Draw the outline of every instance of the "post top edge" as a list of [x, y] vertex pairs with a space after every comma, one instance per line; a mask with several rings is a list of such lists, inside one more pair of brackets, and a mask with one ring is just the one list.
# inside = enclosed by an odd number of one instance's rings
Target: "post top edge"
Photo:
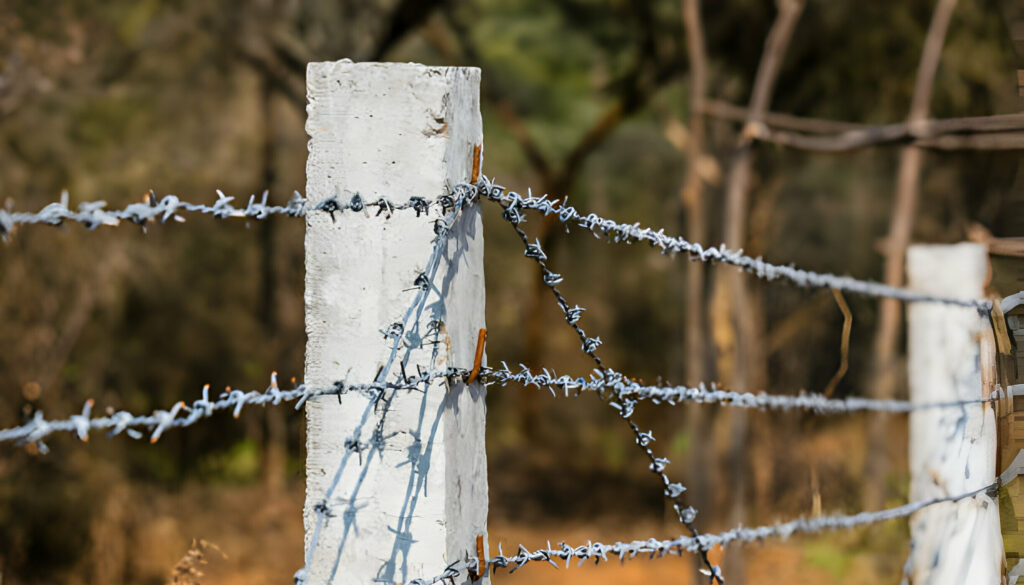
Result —
[[479, 73], [481, 68], [473, 66], [448, 66], [430, 65], [412, 62], [379, 62], [371, 61], [357, 62], [347, 58], [335, 61], [315, 61], [307, 63], [307, 74], [326, 69], [350, 68], [355, 69], [359, 68], [372, 69], [403, 69], [411, 71], [416, 70], [432, 70], [442, 73], [461, 71]]
[[982, 243], [964, 241], [966, 242], [944, 243], [925, 243], [921, 242], [908, 244], [907, 249], [915, 251], [915, 253], [945, 253], [961, 251], [967, 253], [987, 250], [987, 246]]

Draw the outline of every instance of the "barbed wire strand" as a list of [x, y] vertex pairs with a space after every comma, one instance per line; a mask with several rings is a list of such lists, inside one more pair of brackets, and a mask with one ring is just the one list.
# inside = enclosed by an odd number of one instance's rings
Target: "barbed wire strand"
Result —
[[[700, 535], [694, 524], [697, 514], [696, 510], [682, 502], [682, 496], [687, 488], [681, 483], [672, 481], [665, 471], [670, 459], [655, 456], [650, 445], [656, 440], [652, 431], [642, 431], [632, 418], [637, 401], [631, 397], [599, 391], [599, 397], [618, 413], [633, 432], [635, 443], [649, 460], [649, 469], [662, 481], [664, 497], [671, 503], [679, 521], [695, 537]], [[607, 369], [595, 352], [601, 341], [599, 337], [590, 338], [578, 323], [585, 308], [575, 305], [571, 307], [556, 285], [563, 281], [561, 275], [554, 272], [547, 266], [547, 258], [538, 239], [530, 243], [528, 235], [520, 226], [525, 220], [516, 207], [498, 202], [504, 209], [502, 216], [512, 227], [523, 243], [525, 256], [535, 261], [541, 269], [542, 281], [553, 294], [567, 324], [575, 331], [581, 342], [581, 351], [596, 363], [595, 375], [603, 376]], [[700, 551], [700, 556], [713, 582], [724, 583], [719, 567], [711, 563], [706, 551]]]
[[714, 383], [707, 385], [702, 383], [697, 387], [645, 385], [609, 368], [602, 370], [595, 369], [588, 377], [570, 377], [545, 368], [536, 373], [521, 363], [515, 372], [504, 361], [501, 368], [483, 368], [479, 377], [486, 383], [504, 386], [511, 383], [527, 387], [547, 389], [556, 397], [561, 392], [566, 398], [585, 392], [610, 393], [615, 396], [660, 404], [675, 405], [683, 403], [714, 404], [744, 408], [768, 410], [805, 410], [824, 415], [870, 411], [894, 413], [908, 413], [913, 411], [944, 408], [962, 408], [998, 401], [1002, 395], [1000, 388], [990, 398], [973, 400], [917, 403], [903, 400], [886, 400], [849, 397], [840, 399], [830, 398], [818, 393], [807, 393], [796, 395], [738, 392], [718, 388]]
[[[143, 428], [150, 430], [150, 441], [155, 443], [166, 429], [188, 427], [218, 411], [233, 410], [236, 418], [245, 405], [277, 405], [297, 400], [296, 409], [315, 396], [357, 393], [373, 396], [387, 390], [414, 390], [424, 383], [440, 378], [464, 378], [470, 374], [468, 370], [454, 367], [440, 372], [427, 372], [395, 382], [376, 381], [366, 384], [349, 384], [339, 381], [329, 388], [311, 389], [301, 384], [290, 390], [281, 390], [278, 385], [276, 372], [272, 373], [270, 385], [264, 392], [232, 390], [223, 391], [213, 402], [209, 397], [209, 385], [204, 386], [201, 397], [190, 405], [180, 402], [166, 410], [156, 410], [148, 415], [135, 415], [125, 411], [114, 412], [104, 417], [92, 418], [93, 400], [86, 401], [81, 412], [64, 419], [48, 420], [37, 410], [32, 419], [22, 425], [0, 430], [0, 442], [37, 443], [41, 452], [46, 453], [45, 438], [55, 433], [70, 432], [87, 442], [90, 431], [109, 430], [108, 438], [124, 433], [137, 439], [145, 436], [137, 430]], [[878, 400], [857, 398], [831, 399], [819, 394], [804, 394], [796, 396], [733, 392], [703, 385], [697, 387], [644, 385], [607, 368], [603, 377], [598, 369], [588, 377], [560, 375], [546, 368], [536, 373], [520, 363], [518, 371], [513, 371], [504, 361], [501, 368], [481, 368], [480, 379], [484, 384], [505, 386], [509, 384], [548, 389], [557, 397], [559, 391], [566, 397], [577, 396], [584, 392], [604, 392], [659, 404], [675, 405], [688, 402], [770, 410], [806, 409], [821, 415], [868, 411], [903, 413], [926, 409], [966, 407], [996, 401], [1002, 396], [999, 389], [988, 399], [926, 403], [916, 403], [898, 400]]]
[[[974, 308], [987, 314], [992, 308], [988, 300], [941, 297], [867, 280], [775, 264], [728, 249], [723, 245], [711, 247], [666, 234], [664, 228], [641, 227], [639, 223], [625, 224], [591, 213], [585, 215], [562, 200], [551, 199], [547, 195], [533, 196], [531, 190], [524, 196], [497, 184], [487, 177], [481, 177], [475, 185], [459, 184], [452, 191], [473, 189], [485, 197], [516, 209], [529, 209], [556, 216], [564, 224], [574, 224], [590, 231], [597, 237], [624, 243], [645, 242], [664, 253], [684, 253], [694, 260], [730, 264], [765, 280], [785, 279], [799, 286], [835, 289], [868, 296], [898, 299], [907, 302], [933, 302]], [[63, 192], [60, 202], [50, 204], [37, 212], [17, 212], [0, 208], [0, 237], [6, 239], [16, 226], [28, 224], [62, 225], [66, 222], [78, 222], [91, 229], [104, 225], [118, 225], [123, 221], [143, 225], [149, 221], [184, 221], [183, 212], [207, 214], [220, 219], [231, 218], [265, 219], [273, 215], [301, 217], [312, 211], [326, 212], [365, 211], [376, 206], [378, 215], [413, 208], [418, 216], [434, 205], [450, 207], [455, 199], [451, 193], [432, 199], [415, 196], [406, 201], [397, 203], [386, 199], [366, 200], [358, 193], [352, 194], [347, 201], [340, 195], [330, 197], [310, 208], [306, 199], [297, 191], [285, 206], [268, 205], [268, 191], [264, 191], [261, 200], [251, 194], [246, 207], [235, 207], [234, 198], [217, 189], [218, 200], [211, 205], [186, 202], [171, 193], [158, 199], [151, 189], [140, 203], [129, 204], [125, 208], [108, 210], [106, 201], [81, 202], [76, 212], [69, 209], [67, 191]]]
[[[412, 316], [421, 314], [437, 272], [453, 226], [466, 205], [477, 200], [477, 189], [472, 185], [462, 183], [453, 188], [453, 196], [446, 195], [441, 205], [444, 217], [435, 221], [434, 228], [435, 235], [433, 247], [424, 271], [414, 279], [415, 297], [400, 322], [392, 323], [383, 330], [386, 339], [392, 340], [388, 359], [377, 374], [375, 382], [379, 383], [388, 377], [396, 359], [404, 338], [410, 347], [419, 347], [422, 343], [422, 338], [407, 329]], [[315, 557], [324, 523], [331, 513], [329, 501], [340, 480], [347, 456], [343, 456], [321, 503], [314, 507], [317, 516], [310, 542], [306, 550], [303, 567], [296, 571], [293, 578], [296, 585], [303, 585], [309, 577], [309, 569]], [[383, 397], [383, 389], [372, 403], [377, 404]], [[383, 423], [383, 415], [377, 426], [378, 439]], [[358, 442], [358, 428], [355, 435], [350, 440]], [[372, 447], [376, 447], [379, 441], [374, 441]]]
[[641, 227], [639, 223], [625, 224], [590, 213], [585, 215], [563, 201], [550, 199], [547, 195], [535, 196], [530, 192], [525, 196], [494, 183], [485, 177], [476, 186], [486, 198], [499, 203], [509, 212], [517, 214], [524, 208], [541, 212], [545, 215], [554, 214], [564, 225], [574, 224], [593, 233], [596, 237], [619, 243], [645, 242], [665, 254], [680, 253], [688, 255], [691, 259], [709, 263], [717, 262], [732, 265], [767, 281], [785, 279], [800, 287], [814, 287], [835, 289], [873, 297], [892, 298], [907, 302], [932, 302], [972, 308], [988, 313], [991, 309], [991, 302], [982, 300], [942, 297], [876, 282], [769, 263], [762, 258], [744, 255], [742, 250], [732, 251], [723, 245], [708, 248], [699, 243], [690, 242], [681, 237], [666, 235], [664, 228]]
[[235, 197], [228, 196], [218, 189], [216, 201], [211, 205], [184, 201], [172, 194], [157, 198], [152, 189], [145, 194], [141, 202], [129, 204], [121, 209], [108, 209], [106, 200], [81, 202], [76, 210], [69, 209], [68, 192], [63, 191], [59, 202], [52, 203], [37, 212], [16, 212], [9, 209], [0, 209], [0, 237], [6, 239], [17, 226], [35, 224], [60, 226], [67, 222], [83, 224], [89, 230], [102, 226], [117, 226], [123, 221], [143, 226], [148, 222], [185, 221], [184, 212], [210, 215], [218, 219], [239, 218], [262, 220], [274, 215], [302, 217], [312, 210], [333, 214], [337, 212], [369, 212], [369, 208], [376, 207], [376, 216], [386, 213], [388, 217], [397, 210], [413, 209], [419, 217], [433, 206], [450, 207], [454, 201], [449, 194], [433, 199], [414, 196], [403, 202], [394, 202], [384, 198], [366, 200], [358, 193], [351, 195], [347, 200], [339, 195], [332, 196], [311, 207], [303, 196], [296, 190], [286, 205], [272, 205], [268, 203], [269, 191], [264, 191], [261, 198], [251, 194], [245, 207], [234, 206]]
[[[505, 555], [498, 544], [499, 554], [488, 559], [485, 565], [494, 573], [499, 568], [508, 568], [511, 573], [532, 562], [545, 562], [559, 568], [557, 561], [565, 561], [566, 569], [574, 559], [581, 565], [590, 559], [597, 563], [609, 561], [609, 557], [624, 562], [643, 555], [650, 559], [686, 553], [698, 553], [717, 546], [723, 547], [736, 543], [753, 543], [773, 539], [786, 539], [796, 534], [812, 534], [830, 531], [851, 529], [906, 517], [930, 506], [967, 499], [985, 493], [992, 497], [997, 484], [990, 485], [961, 494], [912, 502], [898, 507], [872, 512], [864, 512], [852, 515], [835, 515], [806, 518], [802, 517], [788, 522], [749, 528], [739, 527], [717, 534], [705, 534], [695, 537], [686, 535], [666, 540], [652, 539], [606, 544], [589, 540], [585, 545], [572, 546], [563, 542], [558, 546], [531, 550], [520, 544], [516, 555]], [[430, 578], [412, 579], [407, 585], [430, 585], [447, 580], [452, 582], [464, 572], [475, 569], [478, 565], [478, 558], [469, 555], [465, 560], [456, 561], [448, 565], [442, 573]]]
[[105, 416], [93, 417], [94, 399], [87, 400], [80, 413], [58, 420], [45, 419], [42, 411], [36, 411], [29, 421], [19, 426], [0, 430], [0, 442], [36, 443], [41, 453], [49, 452], [44, 439], [55, 433], [68, 432], [76, 434], [81, 441], [88, 441], [90, 432], [96, 430], [109, 430], [108, 437], [124, 434], [139, 440], [145, 435], [138, 430], [147, 428], [151, 444], [157, 442], [167, 429], [189, 427], [219, 411], [230, 410], [237, 419], [245, 406], [274, 405], [295, 401], [297, 410], [310, 398], [316, 396], [356, 393], [375, 395], [386, 390], [415, 389], [424, 383], [440, 378], [463, 377], [469, 372], [455, 367], [443, 371], [427, 372], [394, 382], [375, 381], [363, 384], [347, 384], [340, 380], [328, 388], [310, 388], [303, 384], [288, 390], [279, 389], [276, 371], [271, 374], [270, 384], [265, 391], [243, 391], [229, 387], [214, 399], [210, 400], [210, 384], [204, 385], [201, 397], [190, 404], [180, 400], [167, 410], [158, 409], [147, 415], [137, 415], [124, 411], [118, 411]]

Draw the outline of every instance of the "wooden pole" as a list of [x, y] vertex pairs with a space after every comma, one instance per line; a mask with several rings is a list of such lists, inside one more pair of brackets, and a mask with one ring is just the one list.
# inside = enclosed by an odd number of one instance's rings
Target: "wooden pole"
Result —
[[[433, 202], [458, 183], [471, 181], [475, 148], [482, 144], [478, 69], [434, 67], [412, 64], [345, 62], [311, 63], [307, 69], [309, 156], [307, 164], [307, 195], [312, 206], [334, 195], [345, 204], [357, 196], [368, 205], [361, 211], [308, 214], [306, 221], [306, 385], [327, 388], [337, 381], [359, 383], [451, 367], [472, 368], [479, 330], [484, 327], [483, 239], [479, 206], [468, 205], [454, 225], [422, 310], [413, 312], [402, 333], [398, 354], [389, 372], [378, 373], [388, 361], [393, 340], [382, 333], [403, 320], [414, 301], [435, 239], [434, 223], [446, 213], [438, 203], [425, 211], [410, 209], [379, 212], [374, 203], [383, 198], [399, 204], [418, 196]], [[307, 406], [307, 482], [304, 514], [307, 567], [301, 581], [313, 585], [399, 583], [440, 573], [448, 563], [476, 555], [477, 536], [485, 536], [488, 499], [484, 442], [485, 391], [479, 384], [461, 385], [437, 379], [424, 391], [387, 391], [379, 402], [358, 393], [312, 399]]]
[[[911, 519], [910, 578], [913, 585], [999, 584], [1002, 577], [1003, 548], [997, 503], [985, 493], [969, 499], [935, 505], [917, 512]], [[924, 409], [910, 415], [910, 500], [943, 497], [982, 488], [996, 481], [996, 419], [992, 403], [958, 408]], [[974, 310], [933, 303], [916, 303], [908, 308], [908, 357], [910, 396], [912, 402], [970, 401], [983, 398], [983, 376], [980, 344], [989, 322]], [[988, 271], [988, 257], [985, 245], [964, 243], [955, 245], [913, 245], [907, 252], [908, 285], [916, 290], [942, 296], [969, 299], [982, 298]]]

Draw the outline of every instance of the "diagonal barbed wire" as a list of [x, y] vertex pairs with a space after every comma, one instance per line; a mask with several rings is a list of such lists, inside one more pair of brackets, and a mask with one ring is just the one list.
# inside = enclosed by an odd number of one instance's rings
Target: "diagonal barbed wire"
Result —
[[313, 211], [329, 213], [332, 217], [339, 212], [369, 212], [371, 208], [376, 208], [376, 215], [386, 214], [390, 216], [395, 211], [411, 209], [419, 215], [427, 212], [433, 206], [439, 206], [446, 211], [454, 207], [454, 195], [445, 194], [435, 198], [413, 197], [401, 202], [394, 202], [385, 198], [366, 199], [357, 192], [346, 200], [339, 195], [332, 196], [313, 206], [296, 190], [286, 205], [273, 205], [268, 203], [269, 191], [264, 191], [261, 198], [251, 195], [244, 207], [236, 206], [234, 197], [228, 196], [218, 189], [216, 201], [211, 204], [193, 203], [181, 200], [178, 196], [170, 194], [157, 198], [151, 189], [140, 202], [131, 204], [119, 209], [108, 209], [106, 200], [82, 202], [75, 211], [69, 208], [67, 190], [62, 193], [60, 202], [52, 203], [37, 212], [18, 212], [0, 208], [0, 237], [5, 238], [18, 226], [36, 224], [59, 226], [67, 222], [80, 223], [90, 230], [102, 226], [115, 226], [124, 221], [139, 225], [152, 221], [164, 223], [170, 220], [181, 222], [185, 220], [183, 213], [193, 213], [213, 216], [218, 219], [239, 218], [262, 220], [274, 215], [302, 217]]
[[245, 406], [275, 405], [296, 401], [295, 409], [299, 408], [310, 398], [315, 396], [360, 393], [374, 396], [387, 390], [416, 389], [424, 383], [440, 378], [465, 377], [469, 370], [450, 368], [442, 371], [425, 372], [393, 382], [376, 381], [360, 384], [347, 384], [340, 380], [327, 388], [310, 388], [303, 384], [288, 390], [279, 389], [276, 372], [272, 373], [269, 387], [263, 391], [244, 391], [228, 388], [211, 401], [209, 384], [204, 385], [201, 397], [190, 404], [180, 400], [167, 410], [159, 409], [147, 415], [136, 415], [126, 411], [119, 411], [105, 416], [93, 417], [94, 400], [90, 399], [85, 402], [81, 412], [64, 419], [48, 420], [40, 410], [27, 422], [19, 426], [0, 430], [0, 442], [36, 443], [44, 454], [49, 451], [43, 440], [54, 433], [69, 432], [76, 434], [80, 440], [87, 441], [92, 430], [107, 430], [110, 437], [122, 434], [138, 439], [144, 436], [138, 429], [148, 429], [150, 443], [155, 443], [167, 429], [188, 427], [220, 411], [232, 411], [234, 418], [238, 418]]
[[[803, 517], [787, 522], [757, 527], [738, 527], [721, 533], [686, 536], [663, 540], [653, 538], [645, 540], [622, 541], [609, 544], [591, 541], [583, 545], [572, 546], [563, 542], [558, 546], [530, 550], [521, 544], [514, 555], [505, 555], [499, 546], [497, 555], [487, 559], [485, 568], [495, 572], [499, 568], [508, 568], [511, 573], [533, 562], [544, 562], [559, 568], [559, 561], [564, 561], [567, 569], [573, 560], [580, 565], [589, 560], [599, 563], [616, 559], [622, 562], [642, 556], [651, 559], [686, 553], [698, 553], [717, 546], [725, 547], [732, 544], [761, 542], [770, 539], [787, 539], [796, 534], [812, 534], [830, 531], [851, 529], [906, 517], [930, 506], [972, 498], [984, 492], [992, 498], [998, 484], [991, 484], [978, 489], [957, 495], [917, 501], [893, 508], [850, 515], [833, 515], [808, 518]], [[481, 565], [476, 557], [470, 555], [464, 560], [451, 563], [438, 576], [410, 580], [407, 585], [430, 585], [447, 580], [454, 580], [464, 572], [474, 571]]]
[[560, 391], [565, 397], [576, 396], [583, 392], [595, 392], [638, 401], [649, 401], [655, 404], [675, 405], [685, 403], [711, 404], [765, 410], [805, 410], [824, 415], [869, 411], [895, 413], [908, 413], [913, 411], [944, 408], [960, 408], [994, 402], [1000, 399], [1002, 392], [998, 389], [989, 398], [972, 400], [916, 403], [904, 400], [887, 400], [852, 397], [837, 399], [817, 393], [805, 393], [797, 395], [785, 395], [731, 391], [717, 387], [714, 383], [695, 386], [672, 386], [646, 385], [611, 369], [595, 370], [588, 376], [569, 377], [545, 368], [536, 373], [521, 363], [515, 372], [504, 361], [501, 368], [482, 368], [480, 376], [485, 383], [505, 386], [511, 383], [549, 390], [556, 397]]
[[730, 250], [723, 245], [711, 247], [666, 234], [664, 228], [641, 227], [639, 223], [629, 224], [616, 222], [593, 213], [584, 214], [562, 200], [551, 199], [547, 195], [533, 196], [530, 192], [525, 196], [483, 178], [476, 184], [483, 196], [502, 205], [508, 215], [519, 216], [522, 210], [531, 209], [547, 215], [553, 214], [564, 224], [574, 224], [593, 233], [596, 237], [624, 243], [644, 242], [666, 254], [673, 253], [687, 254], [691, 259], [709, 263], [717, 262], [732, 265], [767, 281], [785, 279], [800, 287], [830, 288], [868, 296], [898, 299], [907, 302], [933, 302], [979, 309], [987, 314], [992, 308], [988, 300], [943, 297], [866, 280], [769, 263], [762, 258], [744, 255], [742, 250]]
[[[663, 486], [663, 495], [671, 503], [679, 521], [695, 538], [700, 535], [695, 525], [697, 509], [683, 503], [682, 496], [687, 489], [683, 484], [671, 480], [665, 470], [670, 461], [666, 458], [656, 456], [650, 445], [656, 440], [652, 431], [642, 431], [632, 418], [637, 401], [629, 396], [616, 396], [600, 393], [601, 399], [617, 412], [633, 433], [635, 443], [648, 460], [650, 471], [658, 477]], [[520, 226], [525, 220], [513, 205], [507, 205], [498, 201], [504, 210], [502, 216], [511, 226], [523, 243], [525, 256], [535, 261], [541, 269], [543, 283], [552, 292], [567, 324], [574, 330], [581, 341], [581, 351], [596, 363], [595, 375], [603, 376], [608, 370], [595, 352], [601, 341], [599, 337], [590, 338], [578, 323], [585, 309], [577, 305], [571, 307], [556, 285], [562, 282], [562, 277], [547, 266], [547, 258], [538, 239], [531, 243], [527, 234]], [[711, 563], [706, 551], [700, 551], [700, 559], [706, 567], [712, 583], [716, 582], [720, 585], [724, 583], [719, 566]], [[478, 190], [488, 194], [486, 178], [477, 183]]]

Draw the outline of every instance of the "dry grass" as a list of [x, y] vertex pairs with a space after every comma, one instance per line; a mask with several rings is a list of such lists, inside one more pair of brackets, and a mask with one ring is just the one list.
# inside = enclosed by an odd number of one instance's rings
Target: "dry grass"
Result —
[[[194, 487], [176, 495], [158, 496], [151, 501], [157, 510], [154, 527], [160, 534], [139, 534], [143, 544], [151, 549], [138, 551], [152, 561], [177, 557], [183, 534], [202, 534], [208, 540], [196, 540], [174, 567], [169, 585], [204, 585], [277, 585], [290, 582], [294, 571], [301, 565], [303, 541], [301, 510], [303, 493], [297, 486], [275, 501], [267, 501], [259, 488]], [[893, 580], [905, 552], [905, 541], [897, 524], [891, 524], [848, 533], [836, 533], [743, 547], [750, 573], [745, 580], [732, 581], [765, 585], [789, 585], [831, 583], [838, 585], [871, 584]], [[620, 564], [615, 562], [595, 566], [591, 563], [558, 568], [536, 562], [511, 575], [501, 569], [492, 579], [494, 583], [540, 585], [632, 585], [669, 583], [697, 585], [692, 558], [666, 557], [658, 560], [637, 559]], [[627, 524], [594, 518], [591, 522], [555, 523], [529, 523], [492, 518], [489, 528], [490, 552], [495, 553], [499, 541], [507, 554], [520, 543], [533, 548], [560, 541], [578, 543], [593, 539], [607, 541], [655, 536], [670, 537], [679, 534], [678, 527], [649, 519]], [[722, 551], [712, 551], [712, 562], [722, 563]], [[136, 572], [131, 582], [153, 582]], [[224, 551], [210, 544], [210, 539], [222, 544]], [[172, 560], [163, 565], [163, 571], [173, 564]]]
[[204, 574], [200, 567], [207, 565], [207, 551], [217, 552], [222, 558], [227, 559], [227, 555], [215, 544], [203, 539], [193, 539], [192, 543], [187, 552], [173, 568], [167, 585], [201, 585], [200, 579]]

